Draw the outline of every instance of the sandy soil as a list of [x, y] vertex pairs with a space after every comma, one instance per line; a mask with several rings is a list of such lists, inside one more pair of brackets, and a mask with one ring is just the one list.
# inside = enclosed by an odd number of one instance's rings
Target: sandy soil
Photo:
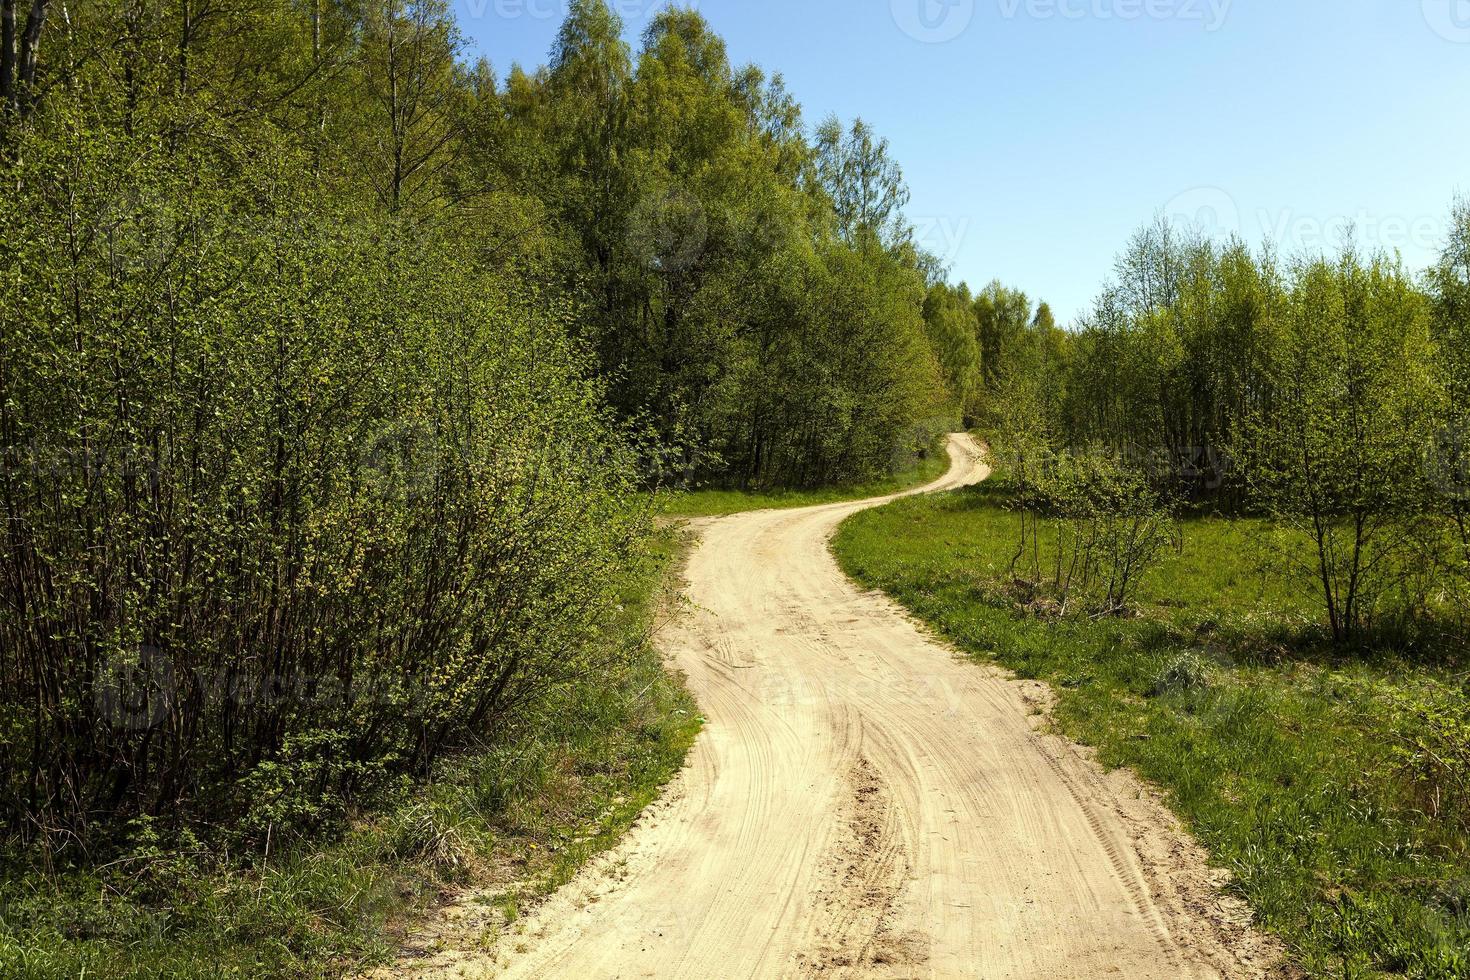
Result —
[[[1249, 928], [1249, 910], [1219, 895], [1221, 879], [1148, 788], [1126, 772], [1104, 773], [1085, 751], [1046, 731], [1047, 689], [959, 659], [883, 596], [861, 591], [840, 573], [827, 542], [842, 519], [888, 499], [747, 514], [704, 522], [686, 572], [692, 608], [661, 640], [672, 662], [683, 670], [709, 721], [685, 770], [624, 841], [485, 950], [466, 952], [471, 927], [445, 928], [435, 938], [446, 950], [400, 967], [397, 975], [421, 977], [807, 977], [1158, 978], [1263, 976], [1273, 971], [1279, 951]], [[943, 492], [986, 477], [978, 446], [963, 435], [951, 438], [949, 475], [919, 492]], [[459, 903], [458, 919], [474, 924], [471, 897]]]

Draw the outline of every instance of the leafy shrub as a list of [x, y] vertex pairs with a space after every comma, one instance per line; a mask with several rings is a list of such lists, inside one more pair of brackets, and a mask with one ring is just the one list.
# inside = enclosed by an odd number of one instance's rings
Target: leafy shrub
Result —
[[[1178, 531], [1172, 508], [1151, 484], [1146, 473], [1100, 447], [1078, 452], [1054, 449], [1042, 438], [1023, 446], [1013, 446], [1006, 455], [1016, 488], [1011, 505], [1020, 512], [1021, 539], [1011, 567], [1013, 577], [1021, 560], [1028, 560], [1033, 586], [1042, 586], [1064, 614], [1079, 596], [1091, 613], [1114, 616], [1128, 611], [1145, 572], [1159, 561], [1166, 549], [1178, 542]], [[1053, 540], [1050, 569], [1043, 568], [1042, 537], [1048, 528]]]
[[1412, 796], [1427, 815], [1470, 831], [1470, 692], [1449, 690], [1420, 692], [1398, 691], [1391, 700], [1396, 717], [1394, 756], [1398, 766], [1396, 776], [1409, 787]]
[[[347, 802], [396, 776], [425, 774], [444, 748], [480, 735], [556, 686], [588, 675], [619, 650], [596, 642], [614, 606], [613, 582], [647, 529], [623, 432], [606, 417], [584, 355], [565, 338], [564, 311], [506, 283], [454, 231], [416, 231], [323, 197], [301, 155], [262, 129], [208, 119], [169, 157], [155, 152], [158, 137], [100, 112], [84, 118], [78, 137], [59, 129], [26, 131], [0, 198], [1, 281], [0, 446], [7, 545], [0, 560], [0, 715], [14, 762], [0, 776], [0, 825], [29, 838], [82, 839], [113, 814], [239, 818], [255, 836], [336, 820]], [[79, 214], [100, 232], [64, 249]]]

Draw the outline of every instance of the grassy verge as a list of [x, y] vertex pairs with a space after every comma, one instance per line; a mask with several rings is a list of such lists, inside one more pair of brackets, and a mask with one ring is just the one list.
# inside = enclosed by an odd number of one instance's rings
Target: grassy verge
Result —
[[870, 482], [809, 490], [789, 490], [762, 492], [708, 489], [669, 494], [662, 502], [663, 513], [670, 517], [718, 516], [763, 509], [786, 509], [883, 496], [926, 485], [942, 477], [950, 466], [944, 440], [930, 450], [888, 476]]
[[624, 670], [562, 693], [496, 748], [451, 760], [428, 787], [406, 788], [361, 817], [329, 843], [303, 842], [263, 860], [204, 854], [189, 836], [135, 824], [120, 856], [101, 867], [38, 869], [14, 854], [7, 857], [0, 882], [0, 975], [7, 978], [340, 977], [392, 956], [403, 926], [436, 904], [443, 888], [467, 883], [504, 890], [499, 902], [511, 916], [519, 903], [563, 883], [592, 856], [611, 845], [681, 766], [700, 724], [696, 707], [647, 642], [648, 627], [663, 604], [682, 543], [673, 531], [658, 539], [659, 562], [629, 577], [624, 588], [624, 620], [609, 631], [609, 643], [636, 642], [640, 652]]
[[834, 548], [847, 571], [863, 582], [886, 591], [973, 655], [1049, 682], [1059, 695], [1054, 723], [1071, 738], [1097, 747], [1105, 764], [1129, 766], [1165, 790], [1172, 805], [1252, 904], [1261, 922], [1285, 940], [1297, 962], [1311, 974], [1326, 977], [1470, 977], [1470, 849], [1465, 820], [1465, 785], [1436, 764], [1435, 745], [1469, 734], [1465, 664], [1422, 665], [1384, 651], [1345, 658], [1334, 654], [1317, 626], [1308, 585], [1270, 573], [1262, 555], [1272, 529], [1251, 520], [1197, 519], [1185, 521], [1184, 548], [1151, 574], [1143, 589], [1138, 615], [1129, 619], [1041, 618], [1021, 610], [1008, 585], [1008, 568], [1018, 540], [1018, 519], [1004, 508], [1005, 486], [999, 482], [942, 498], [912, 499], [859, 515], [843, 525]]

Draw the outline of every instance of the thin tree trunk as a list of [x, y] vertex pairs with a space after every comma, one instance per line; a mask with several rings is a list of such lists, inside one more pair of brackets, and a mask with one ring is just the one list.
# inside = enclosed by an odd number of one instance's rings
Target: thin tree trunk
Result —
[[14, 108], [16, 62], [16, 0], [0, 0], [0, 100], [7, 111]]
[[26, 89], [34, 86], [36, 76], [41, 32], [47, 16], [51, 0], [33, 0], [21, 39], [16, 81], [13, 95], [24, 111], [27, 107]]

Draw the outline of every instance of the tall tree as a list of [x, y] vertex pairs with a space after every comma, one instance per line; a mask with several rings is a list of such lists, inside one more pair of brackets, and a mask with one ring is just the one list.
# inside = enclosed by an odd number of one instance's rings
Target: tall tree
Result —
[[836, 117], [832, 115], [819, 126], [815, 135], [816, 166], [821, 185], [832, 200], [839, 232], [845, 239], [854, 240], [863, 230], [872, 233], [885, 243], [891, 245], [907, 240], [910, 233], [902, 212], [911, 198], [900, 165], [892, 158], [888, 141], [877, 136], [869, 125], [859, 118], [846, 131]]
[[432, 207], [443, 188], [443, 179], [455, 160], [451, 144], [460, 133], [462, 90], [457, 61], [463, 42], [443, 0], [375, 0], [365, 9], [358, 77], [369, 108], [361, 128], [354, 132], [357, 161], [382, 204], [393, 214], [409, 209], [420, 212]]
[[[1334, 637], [1354, 641], [1372, 624], [1408, 537], [1404, 532], [1423, 498], [1422, 448], [1429, 443], [1441, 391], [1434, 376], [1428, 303], [1397, 266], [1380, 257], [1366, 265], [1348, 252], [1336, 262], [1314, 261], [1297, 270], [1271, 360], [1272, 404], [1247, 422], [1246, 459], [1252, 490], [1282, 526], [1310, 541], [1311, 565]], [[1297, 560], [1299, 541], [1288, 540], [1281, 553], [1290, 563]]]

